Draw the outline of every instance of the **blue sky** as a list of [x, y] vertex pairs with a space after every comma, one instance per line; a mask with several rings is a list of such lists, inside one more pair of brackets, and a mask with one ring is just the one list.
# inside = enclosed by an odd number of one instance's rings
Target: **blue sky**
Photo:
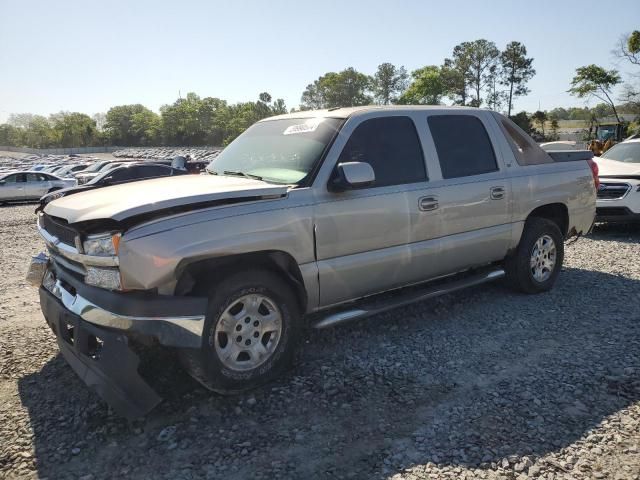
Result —
[[[512, 39], [525, 43], [538, 74], [530, 83], [531, 95], [517, 100], [515, 108], [531, 110], [585, 104], [565, 93], [576, 67], [592, 63], [614, 68], [617, 63], [611, 52], [620, 36], [640, 27], [640, 0], [616, 0], [615, 6], [599, 1], [443, 1], [395, 0], [377, 1], [319, 0], [150, 1], [0, 0], [0, 122], [13, 112], [48, 114], [62, 110], [96, 113], [118, 104], [141, 103], [155, 110], [190, 91], [235, 102], [255, 99], [262, 90], [285, 99], [288, 108], [297, 106], [304, 87], [326, 71], [338, 71], [350, 65], [370, 75], [380, 63], [388, 61], [411, 70], [429, 64], [440, 64], [457, 43], [486, 37], [502, 48]], [[623, 73], [630, 68], [620, 63]]]

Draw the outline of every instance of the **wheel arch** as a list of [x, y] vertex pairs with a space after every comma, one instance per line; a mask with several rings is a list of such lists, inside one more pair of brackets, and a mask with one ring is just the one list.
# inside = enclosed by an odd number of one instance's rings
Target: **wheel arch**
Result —
[[569, 231], [569, 215], [567, 206], [563, 203], [550, 203], [538, 207], [531, 211], [527, 217], [527, 220], [533, 217], [540, 218], [544, 218], [553, 222], [557, 225], [565, 239], [568, 237]]
[[285, 281], [291, 285], [297, 298], [302, 312], [306, 311], [308, 300], [307, 293], [302, 274], [297, 262], [289, 253], [279, 250], [266, 250], [260, 251], [208, 258], [192, 259], [185, 259], [177, 266], [176, 275], [178, 279], [175, 289], [175, 295], [202, 295], [217, 282], [221, 281], [229, 274], [240, 269], [260, 268], [274, 272], [282, 276]]

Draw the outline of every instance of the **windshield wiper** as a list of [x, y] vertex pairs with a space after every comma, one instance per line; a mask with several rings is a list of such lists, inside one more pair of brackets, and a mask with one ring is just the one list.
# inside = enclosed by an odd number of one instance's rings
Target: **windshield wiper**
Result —
[[251, 179], [256, 179], [262, 181], [263, 181], [263, 177], [256, 175], [255, 175], [240, 171], [237, 171], [225, 170], [222, 175], [239, 176]]

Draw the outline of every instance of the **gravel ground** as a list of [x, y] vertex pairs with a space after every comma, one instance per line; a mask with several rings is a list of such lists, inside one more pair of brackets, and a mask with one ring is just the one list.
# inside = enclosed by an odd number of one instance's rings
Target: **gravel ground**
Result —
[[109, 478], [339, 479], [529, 478], [558, 479], [640, 479], [640, 229], [600, 228], [595, 234], [567, 247], [565, 268], [552, 292], [536, 296], [514, 294], [498, 282], [453, 294], [331, 330], [309, 333], [299, 366], [279, 382], [242, 396], [227, 399], [208, 393], [183, 373], [169, 355], [154, 363], [166, 401], [143, 420], [130, 423], [118, 418], [80, 381], [62, 359], [38, 309], [36, 290], [26, 285], [23, 279], [29, 257], [43, 248], [34, 228], [33, 205], [0, 208], [0, 292], [0, 478], [98, 479]]

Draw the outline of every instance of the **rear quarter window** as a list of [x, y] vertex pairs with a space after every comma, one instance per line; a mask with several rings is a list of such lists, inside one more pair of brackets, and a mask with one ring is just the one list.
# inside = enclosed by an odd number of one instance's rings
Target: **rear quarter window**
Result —
[[515, 157], [518, 164], [522, 166], [550, 163], [554, 162], [553, 158], [546, 153], [531, 137], [513, 122], [509, 119], [499, 114], [494, 114], [501, 130], [505, 136], [508, 143]]

